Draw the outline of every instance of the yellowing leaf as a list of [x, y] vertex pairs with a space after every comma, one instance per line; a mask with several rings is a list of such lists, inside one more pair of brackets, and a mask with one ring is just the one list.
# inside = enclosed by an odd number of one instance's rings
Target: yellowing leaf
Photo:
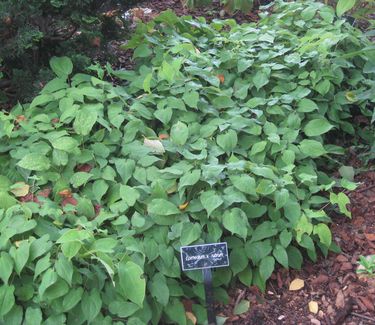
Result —
[[185, 210], [189, 204], [189, 202], [185, 202], [184, 204], [179, 205], [179, 209], [181, 210]]
[[30, 186], [27, 184], [23, 182], [17, 182], [12, 186], [10, 191], [17, 197], [22, 197], [26, 196], [29, 192]]
[[218, 74], [217, 76], [221, 84], [223, 84], [225, 81], [225, 76], [222, 74]]
[[304, 280], [297, 278], [291, 282], [289, 287], [289, 291], [297, 291], [303, 288], [304, 286]]
[[192, 312], [188, 312], [187, 310], [186, 315], [187, 319], [188, 319], [195, 325], [196, 325], [197, 321], [197, 319], [193, 313]]
[[72, 197], [72, 193], [70, 189], [65, 189], [57, 193], [61, 196], [61, 197], [66, 198]]
[[316, 301], [310, 301], [308, 305], [309, 309], [310, 312], [316, 314], [317, 314], [319, 309], [318, 304]]
[[349, 91], [350, 92], [346, 92], [345, 96], [348, 101], [351, 102], [355, 102], [356, 100], [356, 96], [353, 92]]

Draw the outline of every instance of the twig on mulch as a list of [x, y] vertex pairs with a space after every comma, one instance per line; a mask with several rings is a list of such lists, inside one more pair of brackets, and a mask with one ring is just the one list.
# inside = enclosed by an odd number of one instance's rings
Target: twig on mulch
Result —
[[372, 322], [373, 323], [375, 323], [375, 318], [374, 318], [367, 316], [363, 315], [353, 312], [351, 312], [351, 316], [352, 315], [359, 318], [365, 319]]
[[371, 189], [374, 188], [375, 188], [375, 184], [372, 185], [367, 187], [363, 189], [358, 190], [355, 192], [360, 193], [361, 193]]

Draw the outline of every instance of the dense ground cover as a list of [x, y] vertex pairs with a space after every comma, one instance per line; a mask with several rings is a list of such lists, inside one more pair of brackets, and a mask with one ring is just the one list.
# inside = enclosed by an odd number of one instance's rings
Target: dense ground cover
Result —
[[[272, 16], [263, 18], [258, 24], [238, 25], [232, 20], [207, 23], [202, 19], [178, 18], [170, 12], [164, 13], [151, 23], [141, 25], [128, 47], [134, 47], [138, 65], [135, 71], [105, 71], [98, 67], [97, 77], [80, 74], [71, 77], [72, 65], [68, 58], [54, 58], [50, 65], [56, 76], [30, 104], [16, 106], [10, 114], [0, 113], [2, 179], [0, 197], [2, 211], [0, 241], [2, 286], [0, 293], [3, 300], [0, 311], [6, 323], [21, 323], [23, 315], [33, 325], [46, 318], [51, 323], [81, 324], [86, 321], [100, 324], [122, 322], [133, 324], [168, 322], [183, 324], [188, 321], [181, 299], [188, 296], [195, 302], [191, 310], [200, 323], [204, 323], [203, 288], [199, 273], [181, 274], [178, 259], [178, 246], [194, 243], [226, 240], [231, 248], [231, 267], [215, 271], [214, 278], [216, 298], [224, 302], [228, 299], [226, 289], [236, 278], [247, 285], [254, 284], [263, 289], [277, 262], [284, 267], [300, 268], [303, 252], [316, 261], [316, 246], [324, 254], [335, 248], [327, 225], [330, 219], [322, 208], [337, 204], [342, 213], [349, 215], [346, 206], [349, 200], [340, 188], [354, 188], [343, 168], [344, 180], [329, 178], [327, 171], [345, 151], [329, 139], [346, 134], [368, 142], [373, 141], [373, 113], [370, 101], [374, 99], [373, 50], [361, 33], [335, 17], [334, 10], [317, 3], [298, 4], [280, 2]], [[115, 86], [103, 79], [105, 73], [124, 81], [122, 85]], [[361, 115], [366, 127], [356, 130], [352, 123], [353, 117]]]

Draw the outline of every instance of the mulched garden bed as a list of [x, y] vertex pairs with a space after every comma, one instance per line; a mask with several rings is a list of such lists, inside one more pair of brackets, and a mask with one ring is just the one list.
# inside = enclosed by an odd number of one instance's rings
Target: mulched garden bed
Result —
[[[316, 264], [306, 260], [301, 271], [280, 269], [271, 277], [264, 295], [255, 287], [248, 288], [241, 286], [230, 291], [231, 302], [227, 305], [217, 307], [218, 315], [228, 318], [225, 324], [252, 324], [256, 325], [281, 324], [297, 324], [334, 325], [345, 324], [349, 325], [368, 324], [375, 324], [375, 279], [368, 280], [359, 278], [356, 273], [358, 257], [362, 255], [368, 255], [375, 254], [375, 172], [369, 171], [357, 176], [356, 181], [361, 183], [357, 190], [349, 194], [351, 201], [352, 220], [343, 216], [334, 216], [331, 228], [334, 240], [339, 244], [342, 250], [341, 254], [330, 254], [326, 259], [321, 256]], [[195, 17], [203, 16], [209, 21], [216, 18], [233, 18], [240, 22], [253, 22], [259, 20], [257, 8], [250, 14], [237, 13], [233, 15], [224, 12], [216, 0], [212, 5], [192, 10], [183, 7], [180, 0], [143, 1], [138, 7], [151, 9], [150, 17], [142, 16], [142, 12], [136, 9], [133, 14], [140, 15], [139, 19], [146, 20], [167, 9], [173, 9], [177, 15], [191, 15]], [[121, 51], [118, 56], [118, 68], [132, 68], [131, 51]], [[233, 315], [234, 306], [242, 299], [250, 300], [250, 312], [239, 315]], [[298, 291], [289, 291], [289, 284], [296, 278], [304, 280], [304, 287]], [[312, 300], [318, 303], [318, 310], [316, 314], [310, 312], [308, 305]]]
[[[331, 228], [335, 242], [339, 244], [342, 250], [342, 254], [329, 254], [328, 259], [319, 258], [318, 263], [306, 262], [301, 271], [280, 269], [272, 277], [267, 286], [266, 294], [261, 294], [255, 287], [247, 288], [242, 287], [233, 290], [231, 294], [231, 304], [223, 307], [224, 311], [218, 314], [229, 318], [226, 324], [321, 324], [334, 325], [345, 324], [349, 325], [368, 324], [375, 324], [375, 278], [371, 279], [359, 278], [356, 273], [358, 256], [375, 254], [375, 171], [369, 171], [358, 176], [355, 180], [362, 183], [357, 190], [350, 194], [352, 219], [341, 216], [334, 216]], [[235, 305], [240, 299], [246, 299], [250, 301], [250, 312], [239, 316], [231, 314]], [[289, 291], [289, 284], [296, 278], [304, 280], [305, 287], [298, 291]], [[319, 310], [317, 314], [310, 313], [308, 305], [310, 301], [318, 302]]]

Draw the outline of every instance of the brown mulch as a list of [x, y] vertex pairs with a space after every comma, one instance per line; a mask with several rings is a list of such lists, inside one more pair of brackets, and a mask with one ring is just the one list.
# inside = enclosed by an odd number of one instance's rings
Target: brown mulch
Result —
[[[358, 257], [375, 254], [375, 171], [369, 171], [358, 176], [355, 180], [362, 183], [357, 190], [350, 194], [352, 219], [341, 216], [334, 216], [331, 228], [335, 242], [339, 244], [342, 250], [341, 254], [329, 254], [327, 258], [320, 257], [317, 263], [306, 262], [301, 271], [281, 269], [273, 275], [267, 286], [266, 293], [262, 294], [254, 288], [236, 288], [231, 295], [231, 304], [223, 307], [224, 311], [218, 314], [229, 318], [225, 324], [231, 325], [240, 324], [268, 325], [275, 324], [309, 324], [340, 325], [375, 324], [375, 278], [358, 277], [356, 273]], [[250, 312], [240, 315], [233, 315], [233, 308], [239, 296], [250, 301]], [[304, 280], [305, 287], [298, 291], [289, 291], [289, 284], [296, 278]], [[318, 303], [319, 310], [317, 314], [310, 313], [308, 305], [311, 300]]]

